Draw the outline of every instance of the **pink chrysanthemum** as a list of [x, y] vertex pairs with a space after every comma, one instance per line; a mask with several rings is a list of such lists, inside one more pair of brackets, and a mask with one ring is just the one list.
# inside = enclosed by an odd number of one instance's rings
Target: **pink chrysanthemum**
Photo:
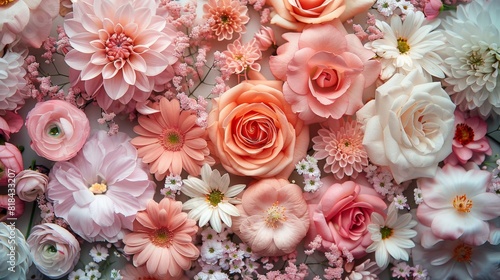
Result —
[[157, 5], [154, 0], [139, 1], [125, 0], [83, 0], [74, 2], [72, 13], [65, 19], [64, 27], [73, 49], [68, 52], [65, 58], [66, 63], [73, 69], [79, 71], [78, 76], [72, 78], [72, 85], [77, 84], [80, 80], [84, 82], [86, 92], [97, 99], [99, 106], [106, 110], [110, 108], [117, 108], [132, 101], [142, 102], [148, 98], [152, 90], [162, 85], [174, 76], [170, 66], [178, 59], [174, 56], [174, 40], [176, 36], [175, 28], [170, 24], [163, 17], [156, 15]]
[[341, 179], [346, 175], [355, 178], [368, 164], [368, 156], [362, 144], [364, 134], [359, 123], [354, 119], [341, 120], [330, 120], [325, 127], [321, 128], [318, 132], [318, 136], [315, 136], [312, 140], [314, 143], [313, 149], [317, 152], [313, 156], [320, 160], [327, 158], [324, 167], [324, 171], [333, 174], [336, 178]]
[[487, 129], [487, 122], [478, 116], [469, 118], [468, 119], [464, 113], [457, 109], [455, 112], [455, 130], [452, 147], [452, 153], [445, 159], [445, 163], [449, 163], [455, 165], [459, 164], [464, 165], [469, 161], [471, 161], [479, 165], [484, 161], [486, 155], [492, 155], [492, 150], [486, 137]]
[[260, 59], [262, 55], [257, 42], [256, 39], [251, 39], [253, 40], [246, 44], [241, 43], [240, 39], [236, 39], [233, 43], [228, 45], [227, 50], [222, 53], [226, 56], [225, 64], [221, 68], [222, 72], [226, 71], [232, 74], [240, 74], [250, 68], [255, 71], [260, 71], [261, 67], [256, 61]]
[[209, 0], [208, 3], [203, 6], [204, 16], [205, 19], [212, 19], [211, 29], [215, 34], [219, 41], [225, 40], [231, 40], [233, 36], [233, 33], [244, 33], [246, 30], [245, 25], [249, 20], [247, 13], [248, 10], [246, 6], [241, 4], [240, 1], [224, 0]]
[[125, 244], [124, 250], [126, 254], [133, 254], [133, 263], [137, 267], [145, 264], [149, 274], [158, 275], [160, 279], [169, 279], [180, 276], [184, 270], [188, 270], [191, 266], [191, 262], [197, 259], [199, 255], [199, 250], [192, 242], [192, 238], [196, 233], [198, 229], [194, 220], [188, 218], [186, 213], [182, 212], [182, 202], [164, 198], [158, 204], [154, 200], [150, 200], [146, 210], [138, 213], [134, 222], [133, 232], [127, 234], [123, 240]]
[[162, 98], [159, 102], [154, 105], [160, 111], [146, 116], [142, 115], [138, 118], [139, 125], [134, 127], [134, 131], [140, 136], [134, 138], [131, 142], [137, 149], [139, 155], [145, 163], [150, 164], [150, 173], [155, 174], [156, 180], [162, 180], [168, 173], [178, 175], [185, 169], [190, 175], [196, 176], [200, 175], [201, 167], [204, 163], [214, 164], [214, 160], [209, 155], [209, 150], [206, 138], [206, 131], [196, 124], [197, 116], [192, 110], [181, 110], [179, 101], [176, 98], [170, 101], [166, 98]]

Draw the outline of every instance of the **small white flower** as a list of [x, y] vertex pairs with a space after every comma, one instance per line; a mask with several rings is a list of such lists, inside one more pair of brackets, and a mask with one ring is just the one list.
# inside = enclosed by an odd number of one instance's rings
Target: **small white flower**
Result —
[[373, 242], [366, 250], [367, 253], [375, 252], [375, 258], [378, 266], [385, 269], [389, 263], [389, 255], [395, 259], [408, 261], [409, 255], [405, 249], [413, 248], [415, 245], [411, 239], [417, 235], [416, 231], [412, 229], [417, 223], [412, 217], [409, 212], [398, 217], [397, 208], [392, 204], [390, 204], [386, 220], [379, 214], [375, 212], [372, 213], [371, 218], [372, 223], [367, 226]]
[[105, 260], [109, 256], [108, 249], [100, 244], [95, 245], [97, 246], [92, 247], [92, 248], [89, 253], [89, 254], [96, 263], [98, 263]]
[[80, 269], [77, 270], [72, 272], [71, 272], [68, 277], [68, 280], [87, 280], [89, 279], [86, 275], [84, 271]]
[[387, 17], [391, 16], [396, 8], [397, 8], [397, 4], [396, 1], [392, 0], [377, 0], [377, 2], [375, 5], [379, 13]]
[[110, 273], [110, 276], [112, 280], [122, 280], [123, 278], [120, 273], [120, 270], [112, 269]]
[[199, 222], [199, 226], [202, 227], [210, 221], [211, 228], [220, 233], [222, 230], [222, 222], [231, 228], [232, 222], [231, 216], [239, 216], [239, 210], [233, 205], [241, 203], [241, 199], [234, 197], [245, 189], [245, 184], [240, 184], [229, 187], [230, 180], [228, 173], [221, 176], [219, 170], [212, 170], [207, 163], [202, 168], [201, 175], [201, 179], [189, 175], [187, 180], [183, 180], [184, 185], [181, 191], [191, 198], [183, 204], [183, 210], [189, 210], [188, 217]]
[[221, 257], [222, 259], [224, 252], [224, 250], [221, 243], [215, 240], [206, 240], [208, 241], [204, 241], [200, 249], [200, 253], [201, 259], [205, 262], [209, 264], [216, 264]]

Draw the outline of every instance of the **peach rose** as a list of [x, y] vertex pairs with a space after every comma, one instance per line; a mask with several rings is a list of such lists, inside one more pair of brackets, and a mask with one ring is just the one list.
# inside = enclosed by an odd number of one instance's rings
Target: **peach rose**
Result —
[[26, 120], [26, 125], [28, 133], [31, 139], [31, 147], [38, 155], [54, 161], [62, 161], [67, 160], [75, 156], [85, 143], [90, 131], [90, 125], [85, 113], [69, 103], [61, 100], [51, 100], [39, 103], [28, 113]]
[[323, 192], [316, 196], [314, 200], [308, 201], [309, 212], [310, 216], [310, 225], [305, 244], [307, 244], [311, 241], [319, 234], [322, 238], [322, 246], [326, 249], [335, 244], [340, 248], [346, 247], [356, 259], [366, 255], [365, 249], [372, 243], [371, 237], [367, 228], [371, 221], [371, 215], [374, 211], [384, 216], [384, 210], [387, 206], [374, 189], [353, 181], [347, 181], [343, 183], [336, 183], [334, 178], [332, 176], [321, 179], [324, 186], [320, 189]]
[[281, 90], [281, 82], [273, 81], [261, 81], [251, 80], [238, 84], [214, 100], [213, 108], [208, 117], [208, 131], [209, 137], [214, 146], [214, 150], [224, 168], [230, 173], [241, 176], [250, 176], [260, 178], [276, 177], [287, 178], [293, 170], [295, 163], [305, 156], [309, 141], [309, 133], [308, 128], [292, 111], [285, 99]]
[[273, 6], [275, 13], [271, 19], [271, 23], [287, 29], [299, 31], [303, 29], [308, 24], [317, 24], [331, 21], [334, 19], [339, 18], [342, 22], [366, 11], [374, 4], [375, 0], [267, 0], [268, 5]]
[[270, 58], [270, 68], [274, 76], [278, 79], [285, 81], [283, 90], [286, 101], [290, 103], [294, 112], [298, 113], [300, 118], [307, 123], [321, 122], [328, 118], [338, 119], [345, 115], [352, 115], [363, 106], [363, 96], [365, 92], [369, 95], [369, 88], [374, 93], [373, 85], [379, 76], [381, 69], [380, 62], [371, 59], [375, 57], [375, 53], [364, 48], [360, 40], [354, 34], [348, 34], [339, 19], [330, 23], [317, 25], [309, 25], [300, 33], [287, 33], [282, 36], [288, 42], [279, 47], [277, 51], [278, 55]]
[[279, 256], [291, 253], [296, 250], [297, 246], [307, 233], [309, 222], [309, 216], [307, 208], [307, 204], [302, 194], [302, 188], [283, 179], [268, 178], [251, 183], [244, 192], [242, 198], [242, 203], [236, 206], [239, 210], [240, 216], [233, 217], [233, 222], [232, 229], [242, 240], [251, 247], [252, 252], [262, 256]]

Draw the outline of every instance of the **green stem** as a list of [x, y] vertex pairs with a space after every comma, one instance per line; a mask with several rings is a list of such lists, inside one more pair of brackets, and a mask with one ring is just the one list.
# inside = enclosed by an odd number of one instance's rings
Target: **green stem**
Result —
[[33, 223], [33, 221], [36, 209], [38, 207], [37, 205], [37, 201], [35, 200], [33, 204], [32, 210], [31, 213], [30, 220], [28, 226], [27, 232], [25, 238], [27, 239], [29, 236], [30, 235]]

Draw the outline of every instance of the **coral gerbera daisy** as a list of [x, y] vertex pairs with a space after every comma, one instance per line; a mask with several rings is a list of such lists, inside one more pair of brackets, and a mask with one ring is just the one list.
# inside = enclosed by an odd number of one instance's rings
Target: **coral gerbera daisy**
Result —
[[191, 266], [191, 262], [197, 259], [199, 255], [199, 250], [192, 242], [193, 237], [196, 233], [198, 229], [194, 220], [188, 218], [187, 214], [182, 211], [182, 202], [164, 198], [158, 204], [153, 200], [149, 201], [146, 210], [138, 213], [134, 222], [133, 231], [124, 237], [123, 242], [125, 243], [124, 252], [133, 255], [133, 264], [137, 267], [145, 264], [149, 274], [158, 275], [160, 279], [167, 279], [180, 276], [184, 270], [188, 270]]
[[139, 125], [135, 126], [134, 130], [139, 136], [132, 139], [131, 143], [137, 148], [139, 157], [146, 163], [150, 164], [150, 172], [155, 175], [156, 180], [163, 180], [168, 172], [177, 175], [181, 174], [183, 169], [187, 171], [190, 175], [196, 176], [200, 174], [201, 166], [205, 163], [213, 164], [214, 160], [209, 155], [209, 149], [206, 139], [206, 131], [196, 124], [197, 117], [195, 113], [189, 110], [181, 110], [179, 101], [177, 99], [169, 100], [163, 97], [156, 105], [158, 112], [148, 115], [141, 115], [138, 119]]
[[211, 29], [213, 30], [219, 41], [232, 39], [233, 33], [243, 33], [246, 31], [245, 24], [250, 20], [247, 14], [248, 10], [246, 6], [241, 4], [240, 1], [224, 0], [209, 0], [208, 3], [203, 6], [204, 16], [205, 19], [212, 19]]
[[221, 219], [228, 227], [232, 226], [231, 216], [239, 216], [239, 210], [232, 204], [241, 204], [241, 199], [235, 198], [245, 187], [244, 183], [229, 187], [229, 176], [227, 173], [221, 176], [219, 170], [212, 170], [208, 164], [202, 166], [201, 179], [189, 176], [187, 180], [183, 180], [182, 192], [192, 198], [184, 203], [183, 210], [191, 210], [188, 214], [191, 219], [199, 220], [199, 226], [202, 227], [209, 221], [213, 229], [220, 233], [222, 230]]
[[315, 136], [312, 140], [314, 144], [313, 148], [315, 151], [314, 157], [319, 160], [326, 159], [324, 167], [325, 172], [332, 173], [336, 178], [341, 179], [346, 175], [355, 178], [368, 164], [368, 156], [362, 144], [364, 134], [359, 123], [354, 119], [341, 120], [332, 120], [328, 122], [326, 127], [321, 128], [318, 132], [318, 136]]

